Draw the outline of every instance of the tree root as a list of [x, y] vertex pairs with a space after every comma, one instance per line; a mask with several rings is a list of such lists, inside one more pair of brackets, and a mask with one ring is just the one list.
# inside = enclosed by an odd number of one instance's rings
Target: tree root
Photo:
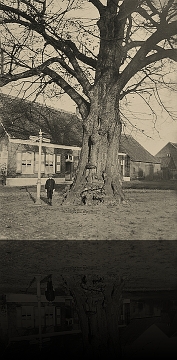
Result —
[[105, 190], [105, 185], [97, 182], [98, 183], [91, 183], [83, 184], [80, 186], [80, 190], [75, 191], [75, 189], [73, 189], [72, 184], [65, 187], [61, 204], [63, 205], [67, 205], [71, 204], [76, 205], [102, 205], [100, 204], [116, 206], [118, 204], [127, 204], [127, 202], [124, 197], [122, 193], [120, 194], [117, 192], [115, 195], [112, 191], [112, 195]]
[[84, 205], [89, 205], [103, 203], [104, 201], [105, 191], [103, 186], [95, 185], [92, 185], [85, 187], [83, 191], [81, 193], [81, 200]]

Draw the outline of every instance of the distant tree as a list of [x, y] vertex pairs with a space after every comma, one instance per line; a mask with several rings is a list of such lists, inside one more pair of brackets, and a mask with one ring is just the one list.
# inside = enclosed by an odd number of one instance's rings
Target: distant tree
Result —
[[[0, 100], [3, 110], [1, 117], [1, 121], [8, 132], [12, 136], [18, 137], [26, 139], [31, 135], [38, 136], [40, 127], [43, 132], [45, 137], [49, 137], [53, 143], [57, 144], [72, 145], [76, 145], [81, 146], [82, 140], [82, 123], [80, 119], [74, 114], [68, 112], [60, 111], [54, 108], [44, 106], [36, 102], [26, 101], [22, 98], [22, 99], [5, 95], [1, 95]], [[4, 133], [3, 128], [1, 125], [0, 130], [0, 138]]]
[[124, 200], [118, 156], [119, 145], [122, 128], [122, 122], [120, 114], [120, 102], [132, 93], [145, 94], [150, 95], [159, 88], [162, 83], [165, 87], [166, 75], [171, 67], [177, 60], [176, 36], [177, 32], [177, 0], [109, 0], [105, 1], [95, 0], [66, 0], [61, 2], [42, 0], [29, 0], [0, 1], [3, 31], [1, 55], [2, 63], [0, 81], [0, 85], [4, 86], [11, 82], [21, 82], [22, 91], [28, 91], [24, 86], [25, 78], [29, 87], [33, 84], [37, 90], [36, 96], [43, 91], [49, 96], [65, 93], [76, 103], [83, 121], [83, 135], [81, 155], [77, 173], [71, 189], [67, 197], [68, 201], [80, 202], [82, 198], [85, 203], [95, 201], [108, 201], [114, 197], [116, 201]]

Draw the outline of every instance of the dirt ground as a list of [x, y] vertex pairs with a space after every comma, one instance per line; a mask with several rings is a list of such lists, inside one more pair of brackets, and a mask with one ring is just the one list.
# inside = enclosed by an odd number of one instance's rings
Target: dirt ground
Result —
[[73, 206], [61, 205], [62, 193], [61, 189], [56, 190], [53, 200], [53, 206], [47, 205], [45, 191], [41, 189], [41, 195], [42, 203], [40, 207], [35, 204], [36, 192], [36, 187], [27, 188], [11, 187], [0, 186], [0, 216], [1, 220], [0, 229], [0, 240], [177, 240], [177, 216], [176, 205], [177, 195], [176, 190], [138, 189], [125, 189], [127, 203], [123, 205], [79, 206], [75, 207]]

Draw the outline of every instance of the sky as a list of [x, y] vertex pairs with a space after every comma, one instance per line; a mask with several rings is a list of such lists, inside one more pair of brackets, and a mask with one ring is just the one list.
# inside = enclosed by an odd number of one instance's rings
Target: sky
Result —
[[[154, 123], [152, 121], [152, 114], [150, 114], [150, 110], [140, 97], [138, 98], [131, 98], [132, 104], [130, 108], [132, 112], [123, 110], [125, 115], [134, 125], [134, 127], [130, 126], [130, 122], [126, 121], [126, 125], [123, 126], [123, 132], [130, 134], [154, 156], [157, 152], [169, 142], [173, 142], [177, 143], [177, 76], [175, 76], [174, 83], [176, 82], [176, 92], [173, 92], [162, 89], [161, 95], [167, 110], [173, 110], [174, 120], [169, 116], [168, 111], [164, 110], [163, 106], [159, 106], [152, 98], [150, 104], [156, 113], [157, 117]], [[66, 95], [59, 99], [48, 100], [46, 105], [59, 109], [71, 112], [76, 113], [76, 104]], [[4, 93], [17, 96], [19, 89], [14, 83], [12, 89], [11, 86], [6, 86], [0, 89]], [[88, 2], [87, 5], [87, 17], [89, 12], [91, 18], [97, 17], [94, 6]], [[82, 9], [74, 12], [75, 17], [79, 17], [84, 16]], [[43, 98], [41, 97], [39, 102], [43, 102]], [[73, 15], [71, 12], [69, 16]], [[56, 2], [58, 6], [60, 4]]]

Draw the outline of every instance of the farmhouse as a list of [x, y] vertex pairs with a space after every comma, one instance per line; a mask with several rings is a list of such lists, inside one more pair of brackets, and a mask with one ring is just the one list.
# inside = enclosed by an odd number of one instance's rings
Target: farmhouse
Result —
[[[72, 182], [76, 170], [78, 165], [82, 140], [82, 123], [80, 119], [76, 114], [43, 106], [38, 103], [34, 103], [17, 98], [1, 95], [0, 99], [3, 109], [1, 117], [0, 132], [0, 163], [1, 173], [4, 173], [6, 177], [6, 185], [13, 186], [25, 186], [36, 185], [38, 176], [39, 150], [39, 131], [41, 128], [43, 135], [41, 165], [41, 184], [43, 185], [49, 173], [53, 173], [56, 183]], [[153, 156], [130, 135], [122, 135], [119, 151], [119, 161], [123, 180], [126, 181], [137, 179], [144, 179], [151, 180], [158, 177], [160, 173], [160, 161]]]
[[161, 162], [162, 177], [164, 180], [169, 179], [176, 179], [177, 177], [177, 143], [168, 142], [156, 155], [155, 158]]
[[[12, 138], [6, 134], [0, 141], [1, 151], [1, 170], [6, 171], [6, 185], [13, 186], [36, 185], [38, 174], [39, 152], [38, 140], [35, 140], [35, 136], [27, 140]], [[78, 165], [80, 151], [80, 147], [54, 144], [46, 142], [42, 142], [41, 167], [41, 184], [44, 184], [49, 173], [54, 174], [56, 183], [62, 183], [66, 181], [71, 181], [74, 175], [74, 173]]]
[[161, 169], [160, 165], [160, 161], [151, 154], [130, 135], [121, 135], [121, 142], [119, 152], [119, 156], [122, 175], [124, 180], [128, 180], [143, 179], [149, 180], [158, 179], [160, 175], [160, 171]]

